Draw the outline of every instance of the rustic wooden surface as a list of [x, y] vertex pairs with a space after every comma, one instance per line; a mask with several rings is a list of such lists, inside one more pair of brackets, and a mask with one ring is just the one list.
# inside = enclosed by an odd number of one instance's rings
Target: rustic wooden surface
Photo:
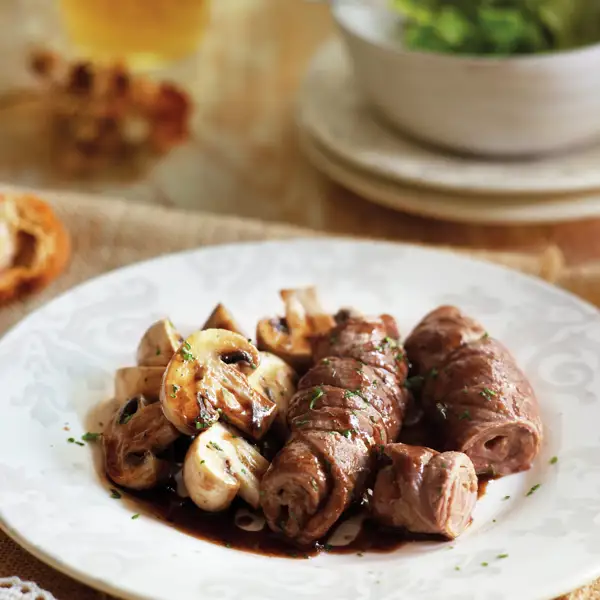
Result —
[[[493, 227], [456, 224], [414, 217], [373, 205], [329, 181], [309, 164], [300, 151], [294, 121], [295, 95], [313, 53], [335, 31], [326, 4], [300, 0], [214, 0], [212, 21], [196, 57], [167, 72], [167, 76], [184, 81], [197, 100], [194, 122], [195, 138], [142, 173], [133, 175], [126, 181], [112, 181], [101, 178], [86, 182], [68, 180], [43, 171], [37, 172], [30, 165], [33, 144], [9, 144], [10, 161], [1, 154], [0, 178], [13, 183], [120, 195], [134, 200], [285, 222], [333, 232], [401, 240], [408, 240], [489, 248], [515, 249], [538, 248], [552, 242], [560, 246], [571, 264], [600, 258], [600, 220], [550, 226], [520, 227]], [[14, 158], [16, 146], [22, 147], [20, 160]]]

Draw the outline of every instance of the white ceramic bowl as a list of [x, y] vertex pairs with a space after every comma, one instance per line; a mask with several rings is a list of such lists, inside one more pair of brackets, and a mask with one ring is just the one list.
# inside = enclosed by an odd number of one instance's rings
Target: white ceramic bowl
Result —
[[357, 81], [369, 103], [398, 128], [420, 140], [462, 152], [488, 155], [518, 156], [543, 154], [563, 150], [600, 139], [600, 44], [572, 51], [539, 55], [504, 58], [471, 57], [409, 51], [402, 47], [400, 26], [395, 15], [384, 9], [377, 8], [368, 0], [337, 0], [333, 5], [333, 11], [353, 63]]

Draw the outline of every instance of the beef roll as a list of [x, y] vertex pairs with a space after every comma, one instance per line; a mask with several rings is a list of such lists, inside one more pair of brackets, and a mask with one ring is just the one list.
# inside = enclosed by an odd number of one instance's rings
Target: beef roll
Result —
[[364, 492], [368, 476], [374, 465], [374, 447], [394, 441], [400, 430], [408, 393], [403, 385], [408, 369], [395, 321], [387, 315], [377, 319], [356, 318], [351, 316], [337, 326], [328, 334], [317, 339], [314, 345], [315, 364], [300, 381], [297, 392], [290, 402], [288, 417], [291, 437], [276, 457], [261, 482], [261, 504], [269, 526], [300, 544], [311, 544], [327, 533], [350, 503]]
[[462, 451], [470, 457], [478, 474], [500, 476], [528, 469], [540, 448], [542, 437], [542, 427], [537, 399], [531, 385], [511, 354], [501, 343], [493, 339], [476, 323], [452, 307], [441, 307], [425, 317], [406, 341], [406, 351], [416, 372], [426, 374], [421, 399], [424, 410], [436, 427], [443, 449]]
[[452, 540], [460, 535], [470, 523], [473, 510], [477, 501], [478, 483], [473, 463], [466, 454], [452, 451], [441, 453], [428, 448], [411, 446], [394, 442], [384, 447], [383, 454], [391, 463], [379, 471], [374, 488], [371, 506], [374, 517], [384, 525], [401, 528], [412, 533], [439, 534]]

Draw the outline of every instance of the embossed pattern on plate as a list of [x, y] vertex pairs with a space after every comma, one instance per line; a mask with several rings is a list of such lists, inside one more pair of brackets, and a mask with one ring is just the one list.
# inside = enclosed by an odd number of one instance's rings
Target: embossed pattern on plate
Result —
[[[93, 586], [126, 598], [233, 600], [239, 598], [270, 600], [322, 597], [331, 600], [420, 600], [542, 600], [573, 589], [600, 575], [600, 436], [597, 425], [600, 419], [600, 316], [596, 309], [559, 290], [514, 272], [454, 255], [415, 247], [371, 242], [303, 240], [217, 247], [164, 257], [118, 271], [80, 286], [28, 317], [0, 341], [0, 373], [4, 410], [0, 426], [0, 524], [9, 534], [44, 561]], [[137, 341], [151, 320], [168, 314], [183, 329], [197, 328], [218, 300], [226, 303], [249, 332], [260, 317], [280, 310], [279, 288], [317, 284], [327, 307], [352, 304], [369, 313], [390, 312], [396, 316], [405, 334], [427, 311], [441, 303], [454, 303], [483, 321], [490, 332], [508, 345], [530, 377], [540, 399], [547, 434], [540, 457], [531, 471], [492, 483], [477, 507], [473, 525], [455, 544], [408, 544], [395, 553], [341, 556], [323, 555], [307, 561], [249, 555], [194, 539], [148, 517], [133, 520], [125, 503], [112, 499], [95, 476], [90, 449], [66, 442], [85, 433], [85, 417], [93, 406], [111, 394], [114, 369], [133, 362]], [[528, 497], [527, 491], [538, 482], [541, 488]]]

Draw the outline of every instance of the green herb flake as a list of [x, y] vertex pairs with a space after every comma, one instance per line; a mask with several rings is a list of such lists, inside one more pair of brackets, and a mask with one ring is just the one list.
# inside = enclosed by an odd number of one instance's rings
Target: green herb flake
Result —
[[349, 439], [352, 436], [350, 435], [356, 431], [353, 429], [348, 429], [340, 432], [343, 436]]
[[527, 492], [526, 496], [531, 496], [536, 490], [540, 488], [541, 484], [536, 484]]
[[217, 451], [221, 452], [225, 451], [216, 443], [217, 442], [211, 441], [207, 444], [207, 446], [216, 450]]
[[494, 519], [493, 518], [492, 523], [496, 523], [497, 521], [498, 520]]
[[472, 418], [468, 409], [465, 409], [458, 417], [459, 420], [472, 420]]
[[322, 364], [325, 365], [329, 365], [330, 363], [330, 359], [326, 358], [322, 359]]
[[121, 424], [126, 424], [132, 419], [134, 415], [132, 414], [128, 414], [122, 419]]
[[324, 390], [320, 387], [316, 387], [313, 392], [311, 398], [309, 406], [310, 409], [313, 410], [316, 402], [324, 395]]
[[141, 514], [137, 513], [131, 516], [132, 521], [137, 519], [141, 516], [139, 515]]
[[550, 460], [549, 463], [553, 465], [557, 463], [558, 462], [558, 458], [557, 456], [553, 456]]
[[510, 495], [506, 495], [503, 499], [503, 501], [505, 501], [509, 499], [510, 499]]
[[247, 475], [247, 470], [245, 468], [241, 468], [240, 472], [241, 470], [241, 474], [242, 473], [246, 475]]
[[432, 368], [428, 374], [428, 377], [431, 379], [435, 379], [438, 377], [439, 373], [438, 369], [434, 368]]
[[180, 349], [180, 353], [185, 361], [191, 361], [195, 359], [194, 355], [191, 352], [191, 346], [186, 340], [181, 347]]
[[159, 356], [161, 354], [161, 350], [158, 346], [156, 349], [155, 355], [156, 353], [156, 356]]
[[83, 434], [81, 438], [83, 441], [88, 442], [94, 442], [98, 440], [101, 436], [102, 435], [101, 433], [97, 433], [87, 432], [87, 433]]
[[500, 554], [495, 558], [499, 559], [503, 559], [508, 558], [509, 555], [505, 553], [504, 554]]
[[327, 543], [323, 545], [323, 549], [328, 552], [332, 550], [333, 548], [334, 547], [330, 544]]
[[488, 567], [489, 565], [489, 563], [487, 562], [482, 562], [481, 565], [483, 567]]
[[233, 545], [229, 542], [227, 542], [224, 544], [226, 548], [231, 548], [232, 546]]
[[171, 398], [175, 398], [177, 393], [181, 388], [182, 387], [176, 384], [173, 384], [172, 387], [172, 391], [170, 395]]
[[491, 401], [493, 397], [497, 396], [496, 392], [486, 387], [484, 387], [479, 393], [480, 395], [486, 399], [486, 400]]
[[208, 427], [211, 425], [201, 421], [196, 421], [195, 426], [197, 430], [209, 428]]
[[396, 354], [395, 358], [397, 362], [398, 360], [399, 362], [404, 360], [405, 356], [404, 352], [400, 351]]
[[459, 571], [461, 570], [460, 566], [456, 566], [455, 569], [455, 571]]
[[113, 499], [120, 499], [122, 496], [120, 492], [113, 488], [110, 488], [110, 493], [111, 491], [110, 497]]
[[68, 444], [69, 443], [73, 443], [75, 442], [75, 438], [71, 437], [67, 439]]
[[310, 421], [307, 419], [303, 419], [301, 420], [297, 420], [293, 421], [293, 425], [297, 427], [307, 424]]
[[200, 463], [201, 466], [203, 464], [207, 461], [204, 460], [203, 459]]
[[318, 491], [319, 488], [318, 487], [317, 481], [313, 478], [311, 480], [311, 484], [314, 490], [317, 491]]
[[79, 446], [83, 446], [82, 447], [86, 445], [84, 443], [79, 441], [75, 441], [74, 443]]

